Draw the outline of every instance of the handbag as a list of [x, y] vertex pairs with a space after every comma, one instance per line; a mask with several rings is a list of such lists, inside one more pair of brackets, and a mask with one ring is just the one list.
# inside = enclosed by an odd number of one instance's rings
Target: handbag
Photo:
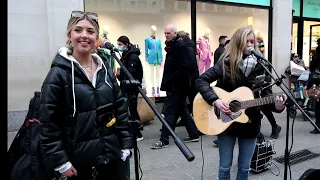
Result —
[[[155, 114], [146, 101], [143, 97], [138, 97], [137, 110], [140, 117], [140, 122], [143, 124], [151, 121], [155, 119], [154, 118]], [[155, 105], [155, 98], [151, 97], [149, 97], [149, 100], [153, 103], [151, 104]]]
[[314, 69], [316, 70], [312, 71], [310, 76], [312, 84], [318, 84], [316, 85], [320, 84], [320, 70], [318, 69]]

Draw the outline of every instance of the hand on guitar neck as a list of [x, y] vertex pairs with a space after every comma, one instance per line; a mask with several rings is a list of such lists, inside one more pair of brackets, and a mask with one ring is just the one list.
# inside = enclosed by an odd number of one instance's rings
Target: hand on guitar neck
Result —
[[[218, 110], [222, 113], [227, 114], [225, 115], [230, 115], [233, 111], [230, 110], [230, 105], [231, 107], [231, 109], [236, 109], [238, 105], [239, 106], [241, 105], [236, 103], [237, 102], [232, 103], [228, 103], [223, 101], [219, 99], [217, 99], [214, 103], [214, 104]], [[282, 96], [276, 96], [275, 99], [275, 105], [276, 109], [280, 111], [284, 108], [284, 104], [287, 99], [287, 97], [284, 93]]]

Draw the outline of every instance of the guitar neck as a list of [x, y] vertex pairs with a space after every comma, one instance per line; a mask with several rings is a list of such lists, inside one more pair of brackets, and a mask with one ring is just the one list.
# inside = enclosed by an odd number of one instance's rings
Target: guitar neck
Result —
[[[253, 99], [254, 100], [241, 101], [241, 107], [242, 109], [246, 109], [252, 107], [264, 105], [273, 103], [275, 102], [275, 98], [276, 96], [280, 96], [284, 94], [283, 92], [279, 92], [281, 93], [276, 93], [271, 96], [261, 98]], [[300, 92], [293, 92], [294, 98], [300, 98], [301, 96], [300, 97]]]

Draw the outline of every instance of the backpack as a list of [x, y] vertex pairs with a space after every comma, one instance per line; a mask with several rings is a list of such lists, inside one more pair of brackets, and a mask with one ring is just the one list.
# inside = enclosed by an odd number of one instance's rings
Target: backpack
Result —
[[314, 168], [306, 170], [303, 174], [299, 179], [300, 180], [318, 180], [320, 176], [320, 169], [315, 169]]
[[11, 180], [29, 180], [52, 179], [55, 175], [47, 171], [43, 165], [39, 147], [39, 128], [40, 122], [39, 118], [40, 98], [40, 92], [36, 91], [31, 99], [29, 103], [29, 107], [28, 112], [23, 123], [15, 137], [8, 151], [9, 161], [8, 163], [9, 169], [8, 173]]

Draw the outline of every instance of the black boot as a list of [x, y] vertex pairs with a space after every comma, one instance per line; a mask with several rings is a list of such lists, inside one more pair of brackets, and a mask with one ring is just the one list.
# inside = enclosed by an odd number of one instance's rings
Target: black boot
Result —
[[271, 138], [276, 139], [279, 137], [279, 134], [282, 128], [280, 127], [282, 126], [277, 125], [276, 127], [272, 127], [272, 132], [270, 136]]
[[320, 134], [320, 132], [316, 129], [312, 130], [314, 131], [310, 131], [311, 134]]

